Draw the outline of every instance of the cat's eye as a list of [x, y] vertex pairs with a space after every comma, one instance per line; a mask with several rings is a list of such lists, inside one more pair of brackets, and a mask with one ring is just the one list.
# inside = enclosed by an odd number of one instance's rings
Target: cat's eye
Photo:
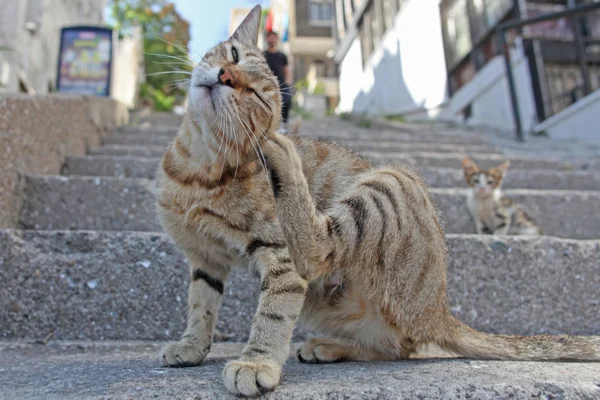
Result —
[[492, 179], [488, 179], [487, 182], [490, 186], [491, 185], [494, 183], [494, 180]]
[[237, 64], [239, 60], [238, 55], [237, 49], [236, 48], [232, 46], [231, 53], [232, 54], [233, 62]]

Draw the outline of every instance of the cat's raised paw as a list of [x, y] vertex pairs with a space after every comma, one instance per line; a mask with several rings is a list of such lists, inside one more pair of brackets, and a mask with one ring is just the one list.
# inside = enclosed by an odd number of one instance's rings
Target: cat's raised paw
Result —
[[160, 351], [160, 359], [164, 366], [173, 367], [190, 367], [200, 365], [210, 350], [210, 345], [202, 346], [187, 339], [183, 339], [179, 341], [170, 343]]
[[279, 384], [281, 373], [281, 367], [277, 364], [271, 361], [250, 362], [244, 361], [231, 361], [224, 367], [223, 374], [224, 383], [228, 391], [236, 395], [241, 395], [251, 397], [257, 396], [272, 390]]
[[296, 148], [293, 142], [285, 136], [278, 134], [276, 134], [269, 140], [263, 143], [262, 148], [264, 154], [267, 161], [267, 166], [271, 169], [275, 169], [279, 171], [302, 170], [301, 161], [297, 153]]

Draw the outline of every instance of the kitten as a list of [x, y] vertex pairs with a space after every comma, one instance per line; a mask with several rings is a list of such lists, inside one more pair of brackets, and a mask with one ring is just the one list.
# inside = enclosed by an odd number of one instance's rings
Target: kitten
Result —
[[524, 337], [485, 334], [475, 331], [454, 318], [449, 310], [446, 292], [447, 247], [438, 214], [421, 179], [412, 170], [401, 168], [376, 168], [352, 152], [334, 144], [277, 133], [281, 120], [281, 97], [277, 82], [256, 45], [259, 30], [261, 10], [257, 5], [231, 37], [208, 52], [194, 70], [191, 81], [187, 111], [179, 133], [164, 154], [157, 175], [158, 214], [163, 227], [188, 260], [190, 271], [187, 327], [180, 341], [165, 346], [160, 357], [166, 366], [181, 367], [201, 364], [209, 351], [227, 276], [232, 266], [246, 264], [261, 276], [261, 292], [248, 343], [238, 360], [228, 362], [223, 371], [224, 386], [233, 394], [255, 396], [272, 389], [279, 383], [282, 368], [288, 357], [292, 331], [299, 318], [326, 336], [307, 341], [297, 355], [300, 361], [310, 363], [349, 360], [387, 360], [408, 358], [419, 345], [433, 343], [463, 356], [478, 358], [547, 360], [551, 359], [600, 360], [600, 339], [591, 337], [548, 336]]
[[542, 231], [535, 222], [521, 207], [502, 195], [501, 186], [509, 166], [508, 161], [488, 170], [482, 170], [469, 158], [465, 156], [462, 163], [466, 183], [473, 189], [469, 192], [467, 203], [470, 212], [473, 216], [478, 234], [513, 235], [543, 235]]

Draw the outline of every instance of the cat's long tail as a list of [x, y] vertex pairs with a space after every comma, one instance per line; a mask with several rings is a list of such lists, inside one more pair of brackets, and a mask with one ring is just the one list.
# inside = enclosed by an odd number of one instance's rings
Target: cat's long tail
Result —
[[441, 346], [466, 358], [496, 360], [519, 360], [542, 361], [560, 360], [567, 361], [600, 361], [600, 336], [537, 335], [533, 336], [500, 335], [488, 334], [475, 330], [457, 320], [459, 324], [458, 334], [452, 343], [446, 343]]

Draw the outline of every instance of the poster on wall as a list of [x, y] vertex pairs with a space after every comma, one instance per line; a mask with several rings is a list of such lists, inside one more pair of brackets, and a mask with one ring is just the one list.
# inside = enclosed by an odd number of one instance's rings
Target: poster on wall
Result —
[[76, 26], [61, 29], [61, 35], [56, 88], [59, 92], [106, 96], [110, 95], [111, 70], [113, 49], [113, 29], [96, 27]]

